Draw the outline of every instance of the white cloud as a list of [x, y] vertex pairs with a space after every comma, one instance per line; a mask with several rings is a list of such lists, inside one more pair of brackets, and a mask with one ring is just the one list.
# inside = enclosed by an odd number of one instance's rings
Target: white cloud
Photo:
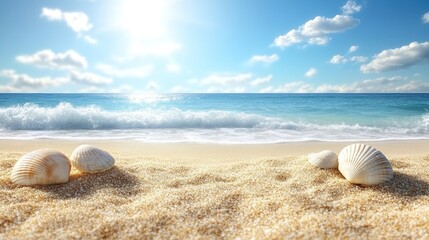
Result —
[[78, 33], [86, 32], [90, 30], [93, 26], [89, 21], [89, 18], [85, 13], [81, 12], [64, 12], [59, 9], [42, 8], [42, 12], [41, 16], [46, 18], [51, 21], [65, 21], [68, 26], [75, 32]]
[[331, 58], [330, 63], [333, 64], [337, 64], [344, 63], [348, 62], [348, 59], [345, 57], [341, 55], [335, 55]]
[[395, 88], [396, 91], [399, 92], [416, 92], [425, 93], [429, 93], [429, 84], [428, 82], [424, 82], [412, 80], [406, 83]]
[[365, 62], [369, 59], [367, 57], [363, 56], [353, 56], [349, 58], [346, 57], [341, 55], [335, 55], [331, 58], [330, 63], [333, 64], [344, 64], [350, 61], [352, 62], [356, 62], [361, 63]]
[[406, 68], [423, 62], [429, 59], [429, 42], [417, 43], [419, 42], [413, 42], [408, 45], [403, 46], [399, 48], [383, 50], [383, 51], [375, 56], [372, 61], [365, 65], [361, 66], [360, 70], [365, 73], [374, 72], [381, 72]]
[[23, 92], [23, 89], [19, 89], [9, 85], [0, 85], [0, 92], [6, 93], [10, 93]]
[[306, 36], [313, 38], [322, 37], [327, 34], [343, 31], [347, 29], [356, 25], [358, 21], [350, 16], [341, 15], [337, 15], [333, 18], [328, 18], [319, 16], [305, 23], [302, 29], [302, 33]]
[[88, 35], [84, 35], [83, 38], [84, 40], [91, 44], [97, 44], [98, 41], [96, 41], [98, 40]]
[[79, 38], [83, 38], [87, 42], [91, 44], [96, 44], [98, 40], [88, 35], [84, 35], [84, 33], [90, 31], [93, 27], [89, 20], [89, 17], [85, 13], [81, 12], [63, 12], [61, 9], [42, 8], [41, 16], [51, 21], [64, 21], [67, 25], [70, 28], [76, 33], [77, 33]]
[[55, 20], [59, 21], [63, 19], [63, 14], [61, 10], [59, 9], [42, 8], [42, 12], [41, 16], [46, 18], [51, 21], [55, 21]]
[[429, 12], [426, 12], [422, 17], [423, 24], [424, 23], [429, 23]]
[[97, 64], [96, 68], [105, 74], [111, 76], [121, 78], [144, 78], [148, 76], [152, 73], [153, 69], [153, 65], [147, 65], [141, 66], [137, 68], [117, 68], [113, 66], [106, 64]]
[[16, 73], [14, 70], [2, 70], [0, 73], [0, 77], [2, 77], [10, 80], [11, 82], [7, 85], [1, 87], [2, 91], [32, 91], [37, 90], [41, 88], [52, 86], [59, 86], [67, 83], [70, 81], [66, 78], [62, 78], [40, 77], [39, 78], [28, 76], [30, 75]]
[[171, 64], [167, 64], [166, 67], [166, 71], [173, 73], [179, 73], [181, 70], [181, 66], [177, 64], [173, 63], [169, 63]]
[[77, 83], [93, 85], [103, 85], [112, 83], [112, 79], [104, 77], [91, 73], [85, 72], [81, 72], [74, 71], [70, 72], [70, 80]]
[[367, 57], [363, 56], [354, 56], [350, 58], [351, 61], [361, 63], [365, 62], [369, 59]]
[[360, 46], [354, 45], [350, 47], [348, 52], [351, 53], [356, 51], [360, 48], [358, 47]]
[[250, 63], [259, 63], [257, 62], [265, 63], [269, 64], [274, 62], [278, 60], [280, 60], [279, 59], [278, 55], [274, 54], [270, 55], [256, 55], [252, 56], [249, 60]]
[[348, 85], [331, 85], [325, 84], [318, 87], [314, 89], [314, 92], [329, 92], [352, 93], [357, 93], [380, 92], [398, 92], [398, 83], [406, 79], [400, 76], [396, 76], [388, 78], [384, 77], [373, 79], [369, 79], [361, 81]]
[[93, 27], [89, 20], [88, 16], [85, 13], [81, 12], [64, 12], [63, 14], [63, 18], [67, 24], [74, 32], [79, 33], [88, 31]]
[[299, 43], [307, 39], [306, 38], [303, 34], [302, 34], [300, 29], [297, 30], [295, 29], [291, 30], [287, 33], [288, 34], [278, 36], [274, 41], [274, 45], [278, 47], [287, 47], [291, 45]]
[[259, 92], [275, 92], [312, 93], [331, 93], [329, 92], [338, 93], [389, 93], [412, 92], [429, 92], [429, 83], [415, 80], [408, 80], [406, 77], [398, 76], [392, 77], [382, 77], [374, 79], [369, 79], [355, 82], [350, 84], [334, 85], [325, 84], [318, 86], [312, 86], [304, 82], [295, 82], [287, 83], [276, 88], [272, 86], [263, 89]]
[[[335, 55], [331, 58], [330, 63], [333, 64], [344, 64], [348, 62], [356, 62], [361, 63], [366, 62], [368, 58], [364, 56], [355, 56], [349, 57], [341, 55]], [[351, 45], [348, 51], [348, 54], [352, 53], [358, 50], [359, 48], [359, 46], [355, 45]]]
[[61, 69], [79, 69], [86, 68], [88, 64], [87, 63], [86, 58], [82, 56], [73, 50], [69, 50], [63, 53], [55, 53], [51, 50], [47, 49], [46, 50], [42, 50], [31, 55], [21, 55], [16, 57], [16, 60], [21, 63], [34, 65], [38, 67], [46, 68]]
[[318, 16], [302, 25], [297, 29], [292, 29], [286, 34], [277, 37], [274, 41], [274, 45], [278, 47], [287, 47], [297, 43], [306, 42], [312, 45], [324, 45], [330, 41], [329, 34], [335, 33], [342, 32], [355, 26], [359, 23], [359, 20], [347, 15], [337, 15], [333, 18], [329, 18]]
[[223, 85], [240, 84], [245, 82], [251, 80], [253, 76], [252, 75], [251, 73], [246, 73], [244, 74], [231, 75], [229, 74], [225, 75], [221, 75], [217, 74], [210, 75], [200, 80], [199, 82], [204, 85]]
[[272, 75], [267, 75], [269, 76], [258, 78], [257, 78], [251, 82], [251, 85], [254, 86], [258, 86], [262, 84], [270, 82], [272, 79]]
[[362, 6], [357, 4], [356, 2], [352, 0], [348, 0], [347, 2], [342, 8], [344, 14], [352, 14], [360, 11], [362, 7]]
[[310, 78], [314, 77], [317, 73], [317, 70], [314, 68], [310, 68], [305, 74], [306, 77]]
[[158, 91], [160, 87], [159, 86], [156, 82], [153, 81], [149, 81], [146, 86], [145, 89], [152, 92], [157, 91]]

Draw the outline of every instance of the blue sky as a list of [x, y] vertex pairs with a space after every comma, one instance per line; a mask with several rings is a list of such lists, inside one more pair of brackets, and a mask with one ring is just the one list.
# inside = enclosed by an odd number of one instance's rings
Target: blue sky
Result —
[[46, 1], [6, 0], [0, 2], [0, 27], [1, 35], [0, 54], [0, 92], [218, 92], [429, 92], [429, 2], [418, 0], [358, 0], [354, 1], [274, 0], [259, 1], [237, 0], [160, 0], [156, 1], [118, 0], [80, 0]]

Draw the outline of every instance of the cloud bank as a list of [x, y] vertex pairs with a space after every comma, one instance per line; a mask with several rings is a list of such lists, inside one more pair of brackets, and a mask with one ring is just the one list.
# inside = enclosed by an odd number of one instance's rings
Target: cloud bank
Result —
[[[232, 74], [226, 73], [228, 74], [212, 74], [200, 79], [192, 79], [188, 82], [193, 85], [198, 84], [198, 85], [206, 87], [205, 92], [222, 92], [229, 93], [227, 92], [236, 93], [240, 93], [245, 92], [249, 87], [252, 88], [258, 87], [271, 81], [273, 77], [272, 75], [268, 75], [264, 77], [256, 77], [251, 73], [246, 73]], [[186, 89], [178, 85], [177, 89], [174, 89], [176, 92], [185, 90]]]
[[16, 57], [16, 60], [21, 63], [34, 65], [38, 67], [44, 68], [59, 69], [85, 69], [88, 65], [85, 57], [81, 55], [73, 50], [69, 50], [63, 53], [56, 53], [49, 49], [45, 49], [35, 53], [31, 55], [20, 55]]
[[104, 85], [112, 83], [112, 79], [104, 77], [91, 73], [85, 72], [81, 72], [74, 71], [70, 72], [70, 80], [77, 83], [92, 85]]
[[409, 80], [405, 77], [401, 76], [395, 76], [393, 77], [383, 77], [372, 79], [368, 79], [361, 81], [357, 81], [353, 83], [349, 84], [336, 85], [332, 84], [325, 84], [317, 86], [314, 86], [308, 83], [300, 81], [292, 82], [281, 85], [277, 87], [270, 86], [260, 90], [260, 92], [267, 93], [406, 93], [421, 92], [425, 93], [429, 92], [429, 83], [415, 80]]
[[373, 57], [372, 61], [365, 65], [362, 65], [360, 69], [363, 73], [377, 72], [381, 72], [397, 70], [406, 68], [414, 65], [419, 64], [429, 59], [429, 42], [417, 43], [419, 42], [413, 42], [408, 45], [403, 46], [399, 48], [391, 49], [384, 50], [375, 56]]
[[54, 86], [58, 86], [63, 85], [69, 82], [68, 78], [64, 78], [38, 77], [39, 78], [28, 76], [30, 75], [16, 73], [14, 70], [2, 70], [0, 73], [0, 78], [5, 78], [11, 81], [8, 85], [1, 86], [0, 90], [10, 92], [30, 91], [34, 91], [45, 87]]

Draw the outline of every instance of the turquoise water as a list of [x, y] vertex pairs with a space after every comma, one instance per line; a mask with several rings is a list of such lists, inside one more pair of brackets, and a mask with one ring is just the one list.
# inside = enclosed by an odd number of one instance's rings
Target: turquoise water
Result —
[[326, 141], [378, 140], [395, 139], [429, 139], [429, 94], [141, 94], [0, 94], [0, 138], [7, 139], [57, 138], [66, 139], [132, 139], [148, 142], [205, 142], [228, 143], [270, 143], [313, 140]]

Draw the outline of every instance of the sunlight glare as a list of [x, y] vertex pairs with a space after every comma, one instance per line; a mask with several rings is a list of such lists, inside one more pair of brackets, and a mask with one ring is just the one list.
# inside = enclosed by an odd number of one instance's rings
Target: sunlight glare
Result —
[[167, 10], [168, 5], [166, 0], [126, 0], [120, 2], [119, 10], [118, 23], [122, 29], [123, 29], [134, 39], [139, 39], [154, 38], [159, 37], [165, 33], [166, 23], [166, 19], [168, 16]]

